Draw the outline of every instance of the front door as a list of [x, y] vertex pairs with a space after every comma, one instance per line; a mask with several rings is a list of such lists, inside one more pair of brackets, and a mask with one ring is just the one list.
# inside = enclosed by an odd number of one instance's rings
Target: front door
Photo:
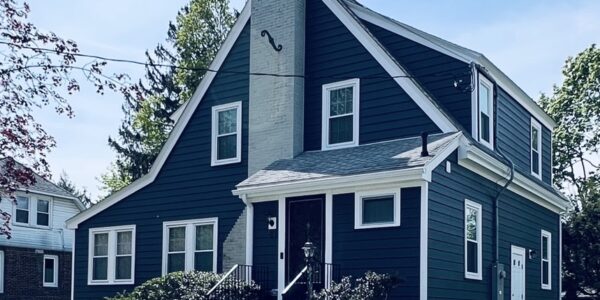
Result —
[[525, 249], [520, 247], [512, 246], [511, 249], [511, 300], [525, 300]]
[[308, 238], [316, 247], [315, 259], [319, 262], [323, 262], [324, 250], [324, 197], [320, 196], [313, 196], [311, 197], [293, 198], [287, 199], [286, 212], [286, 249], [285, 272], [285, 282], [286, 286], [305, 266], [305, 258], [302, 248]]

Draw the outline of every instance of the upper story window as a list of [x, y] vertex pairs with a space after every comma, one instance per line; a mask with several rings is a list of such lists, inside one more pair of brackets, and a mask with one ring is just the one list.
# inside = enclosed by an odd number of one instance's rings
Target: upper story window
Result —
[[111, 284], [133, 284], [134, 280], [135, 252], [135, 225], [129, 225], [127, 226], [121, 226], [102, 228], [93, 228], [89, 230], [88, 280], [88, 284], [92, 285]]
[[542, 277], [541, 285], [542, 289], [546, 289], [551, 290], [551, 233], [544, 230], [542, 230], [541, 235], [541, 279]]
[[533, 119], [531, 119], [531, 125], [530, 148], [531, 174], [541, 179], [542, 155], [542, 150], [541, 152], [542, 146], [542, 129], [540, 123]]
[[43, 287], [58, 287], [58, 256], [54, 255], [44, 255], [43, 262]]
[[374, 228], [400, 226], [400, 189], [394, 190], [367, 192], [360, 192], [355, 194], [355, 229]]
[[214, 166], [241, 162], [241, 138], [242, 116], [242, 102], [235, 102], [212, 107], [212, 130], [211, 153], [211, 165]]
[[40, 226], [49, 226], [50, 208], [50, 201], [48, 200], [38, 199], [37, 202], [37, 213], [36, 224]]
[[478, 113], [477, 117], [478, 129], [478, 138], [479, 142], [493, 150], [494, 136], [494, 109], [493, 86], [492, 82], [480, 74], [479, 77], [477, 100], [477, 109]]
[[218, 222], [216, 218], [205, 219], [165, 222], [163, 230], [163, 274], [179, 271], [189, 271], [196, 270], [201, 271], [216, 272], [217, 258], [217, 238], [218, 240], [217, 225]]
[[360, 83], [359, 79], [352, 79], [323, 85], [322, 94], [323, 111], [322, 120], [322, 150], [354, 146], [358, 145], [359, 135], [359, 107]]
[[465, 200], [465, 213], [464, 217], [465, 235], [464, 247], [465, 263], [465, 278], [481, 280], [482, 278], [482, 210], [482, 206], [479, 204], [469, 200]]
[[18, 196], [16, 198], [16, 207], [15, 222], [19, 224], [29, 225], [29, 210], [30, 200], [28, 197]]
[[22, 225], [46, 228], [50, 227], [51, 215], [51, 200], [32, 196], [16, 196], [15, 215], [14, 223], [18, 225]]

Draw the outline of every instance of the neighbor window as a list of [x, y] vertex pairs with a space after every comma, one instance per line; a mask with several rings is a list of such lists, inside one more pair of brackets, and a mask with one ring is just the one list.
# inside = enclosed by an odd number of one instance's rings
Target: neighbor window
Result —
[[179, 271], [190, 271], [194, 270], [212, 272], [216, 272], [217, 228], [217, 218], [211, 218], [205, 219], [165, 222], [163, 232], [163, 274]]
[[541, 284], [542, 289], [551, 289], [551, 233], [546, 231], [542, 230], [541, 235]]
[[41, 199], [37, 200], [37, 221], [36, 221], [38, 226], [49, 226], [50, 208], [50, 201], [48, 200], [44, 200]]
[[478, 94], [478, 131], [479, 133], [478, 138], [480, 142], [490, 148], [493, 148], [494, 132], [494, 115], [493, 84], [488, 79], [481, 75], [479, 75]]
[[17, 196], [15, 208], [14, 223], [20, 225], [27, 225], [33, 227], [50, 227], [51, 217], [51, 200], [42, 197], [27, 195], [29, 196]]
[[15, 222], [21, 224], [29, 224], [29, 210], [30, 202], [28, 197], [18, 196], [16, 198], [16, 211]]
[[58, 256], [54, 255], [44, 255], [43, 260], [43, 287], [58, 287]]
[[482, 218], [482, 209], [481, 205], [472, 201], [465, 200], [465, 213], [464, 217], [465, 235], [464, 247], [465, 263], [465, 278], [482, 280], [482, 226], [481, 222]]
[[541, 178], [541, 173], [542, 155], [541, 149], [542, 145], [541, 140], [542, 139], [541, 134], [541, 125], [536, 121], [532, 118], [531, 123], [530, 150], [531, 158], [530, 156], [531, 167], [531, 171], [532, 175], [537, 176], [535, 177]]
[[355, 229], [373, 228], [399, 226], [400, 224], [400, 189], [394, 190], [367, 192], [360, 192], [355, 194]]
[[135, 225], [124, 226], [90, 229], [89, 249], [88, 284], [132, 284], [134, 281], [135, 249]]
[[345, 147], [358, 145], [359, 133], [359, 91], [360, 83], [358, 78], [344, 81], [323, 85], [322, 92], [323, 112], [322, 125], [322, 149], [329, 149]]
[[241, 102], [237, 102], [216, 106], [212, 108], [212, 131], [211, 154], [211, 166], [233, 163], [237, 163], [241, 161], [241, 138], [242, 116], [242, 106]]

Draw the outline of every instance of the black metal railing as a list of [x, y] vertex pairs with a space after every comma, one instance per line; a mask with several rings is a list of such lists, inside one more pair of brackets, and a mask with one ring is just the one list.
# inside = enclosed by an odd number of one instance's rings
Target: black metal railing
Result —
[[218, 281], [216, 285], [209, 290], [207, 294], [209, 300], [227, 300], [242, 299], [243, 295], [245, 289], [243, 287], [249, 284], [254, 283], [262, 287], [267, 285], [269, 281], [269, 271], [267, 267], [246, 265], [235, 265]]
[[[341, 276], [341, 272], [340, 268], [333, 264], [323, 263], [316, 263], [313, 267], [314, 272], [313, 275], [313, 288], [317, 292], [324, 288], [329, 288], [332, 281], [339, 281]], [[307, 268], [305, 267], [288, 283], [282, 293], [283, 299], [306, 299], [307, 287]]]

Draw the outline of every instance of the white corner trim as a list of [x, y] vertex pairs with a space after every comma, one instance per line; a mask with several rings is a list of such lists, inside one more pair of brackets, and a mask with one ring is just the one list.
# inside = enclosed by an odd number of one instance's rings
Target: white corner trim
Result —
[[[483, 244], [482, 235], [482, 215], [483, 211], [482, 209], [482, 205], [469, 199], [465, 199], [464, 208], [464, 250], [464, 266], [465, 278], [469, 279], [478, 280], [482, 280], [482, 242]], [[467, 212], [469, 208], [477, 210], [477, 229], [476, 237], [477, 249], [477, 272], [468, 272], [468, 259], [467, 252], [468, 254], [467, 227]]]
[[285, 258], [287, 254], [285, 251], [286, 224], [286, 197], [279, 197], [278, 200], [278, 250], [277, 256], [278, 264], [277, 280], [278, 288], [278, 300], [282, 300], [283, 298], [282, 292], [284, 291], [285, 287]]
[[421, 186], [420, 220], [420, 273], [420, 300], [428, 300], [428, 231], [429, 227], [428, 218], [428, 198], [429, 200], [428, 191], [428, 182], [423, 182]]
[[[333, 196], [331, 192], [327, 192], [325, 195], [325, 251], [324, 262], [327, 264], [333, 264], [333, 253], [332, 249], [333, 245]], [[329, 288], [331, 284], [330, 280], [325, 280], [325, 288]], [[333, 274], [325, 274], [325, 278], [328, 279]]]
[[[542, 128], [539, 122], [535, 118], [531, 117], [530, 126], [530, 133], [529, 138], [530, 146], [529, 144], [530, 154], [530, 171], [532, 175], [542, 180], [543, 168], [542, 164], [543, 158], [542, 160], [543, 155]], [[533, 128], [537, 129], [538, 133], [537, 137], [538, 143], [536, 146], [539, 148], [537, 150], [538, 154], [538, 173], [533, 172], [533, 158], [532, 156], [533, 146], [532, 140]]]
[[0, 294], [4, 293], [4, 280], [5, 266], [5, 262], [4, 251], [2, 250], [0, 250]]
[[376, 41], [358, 21], [353, 15], [354, 14], [337, 0], [322, 0], [326, 5], [355, 37], [410, 97], [437, 126], [444, 132], [454, 132], [458, 130], [451, 120], [444, 114], [427, 93], [414, 79], [407, 77], [408, 73], [404, 71], [395, 59]]
[[[548, 231], [542, 229], [540, 237], [540, 268], [541, 288], [545, 290], [552, 290], [552, 234]], [[548, 284], [543, 284], [543, 265], [544, 261], [548, 261]], [[543, 238], [546, 237], [548, 241], [548, 246], [547, 244], [548, 252], [548, 259], [543, 259]]]
[[[70, 298], [71, 300], [75, 300], [75, 296], [74, 298], [75, 292], [75, 283], [74, 285], [75, 279], [75, 272], [76, 250], [76, 246], [75, 248], [76, 242], [76, 233], [74, 233], [73, 236], [73, 244], [71, 256], [71, 281], [70, 285], [71, 289], [70, 294]], [[3, 280], [4, 279], [0, 278], [0, 285], [2, 284]]]
[[[354, 193], [354, 229], [371, 229], [378, 228], [397, 227], [401, 225], [401, 189], [399, 186], [398, 188], [378, 190], [360, 191]], [[384, 196], [393, 196], [393, 222], [377, 223], [365, 224], [363, 218], [363, 211], [365, 198], [381, 197]]]
[[[215, 106], [212, 107], [211, 120], [211, 167], [236, 163], [241, 162], [242, 136], [242, 126], [243, 122], [242, 117], [242, 101], [229, 103]], [[219, 120], [219, 112], [236, 109], [236, 127], [235, 131], [236, 139], [236, 156], [231, 158], [223, 159], [218, 159], [218, 138], [220, 137], [218, 132]], [[227, 134], [231, 136], [231, 133]]]
[[[359, 145], [359, 134], [360, 128], [359, 124], [360, 116], [360, 79], [357, 78], [322, 85], [322, 135], [321, 133], [322, 141], [322, 150], [327, 150], [351, 147]], [[353, 126], [352, 141], [334, 144], [329, 144], [329, 120], [331, 119], [330, 112], [330, 91], [349, 87], [353, 87], [353, 93], [352, 106], [353, 112], [348, 115], [352, 115]]]
[[[95, 228], [90, 228], [88, 234], [88, 254], [87, 258], [88, 262], [87, 283], [89, 285], [130, 285], [135, 283], [135, 276], [136, 240], [136, 225], [124, 225], [122, 226], [101, 227]], [[117, 232], [126, 232], [131, 230], [132, 234], [131, 257], [132, 255], [131, 266], [131, 279], [115, 279], [116, 272], [115, 267], [116, 267], [117, 243]], [[94, 236], [96, 234], [104, 234], [104, 233], [108, 235], [107, 252], [107, 280], [93, 280]]]
[[185, 265], [185, 273], [194, 270], [194, 264], [196, 248], [195, 240], [196, 232], [196, 226], [211, 225], [213, 226], [213, 246], [212, 250], [213, 256], [213, 273], [217, 273], [218, 251], [218, 218], [208, 218], [185, 220], [179, 220], [163, 222], [162, 247], [162, 274], [163, 276], [167, 274], [167, 269], [169, 249], [169, 229], [173, 227], [185, 227], [185, 246], [184, 253], [185, 257], [184, 261]]
[[248, 203], [244, 200], [247, 209], [246, 214], [246, 251], [245, 255], [246, 265], [253, 266], [253, 240], [254, 218], [254, 207], [252, 203]]
[[559, 240], [558, 247], [559, 251], [558, 255], [559, 259], [558, 266], [559, 271], [558, 286], [558, 290], [559, 300], [562, 296], [562, 282], [563, 278], [562, 265], [562, 248], [563, 244], [562, 239], [562, 216], [560, 215], [558, 216], [559, 228], [558, 234], [559, 236]]
[[[136, 181], [86, 210], [85, 210], [66, 221], [68, 229], [77, 229], [79, 224], [92, 217], [123, 199], [153, 182], [161, 169], [199, 104], [216, 76], [216, 72], [207, 72], [200, 83], [175, 126], [171, 132], [168, 139], [157, 157], [150, 170], [147, 174]], [[215, 58], [210, 65], [209, 69], [214, 70], [219, 70], [248, 21], [250, 17], [250, 9], [252, 0], [248, 0], [238, 19], [231, 30], [217, 54]]]

